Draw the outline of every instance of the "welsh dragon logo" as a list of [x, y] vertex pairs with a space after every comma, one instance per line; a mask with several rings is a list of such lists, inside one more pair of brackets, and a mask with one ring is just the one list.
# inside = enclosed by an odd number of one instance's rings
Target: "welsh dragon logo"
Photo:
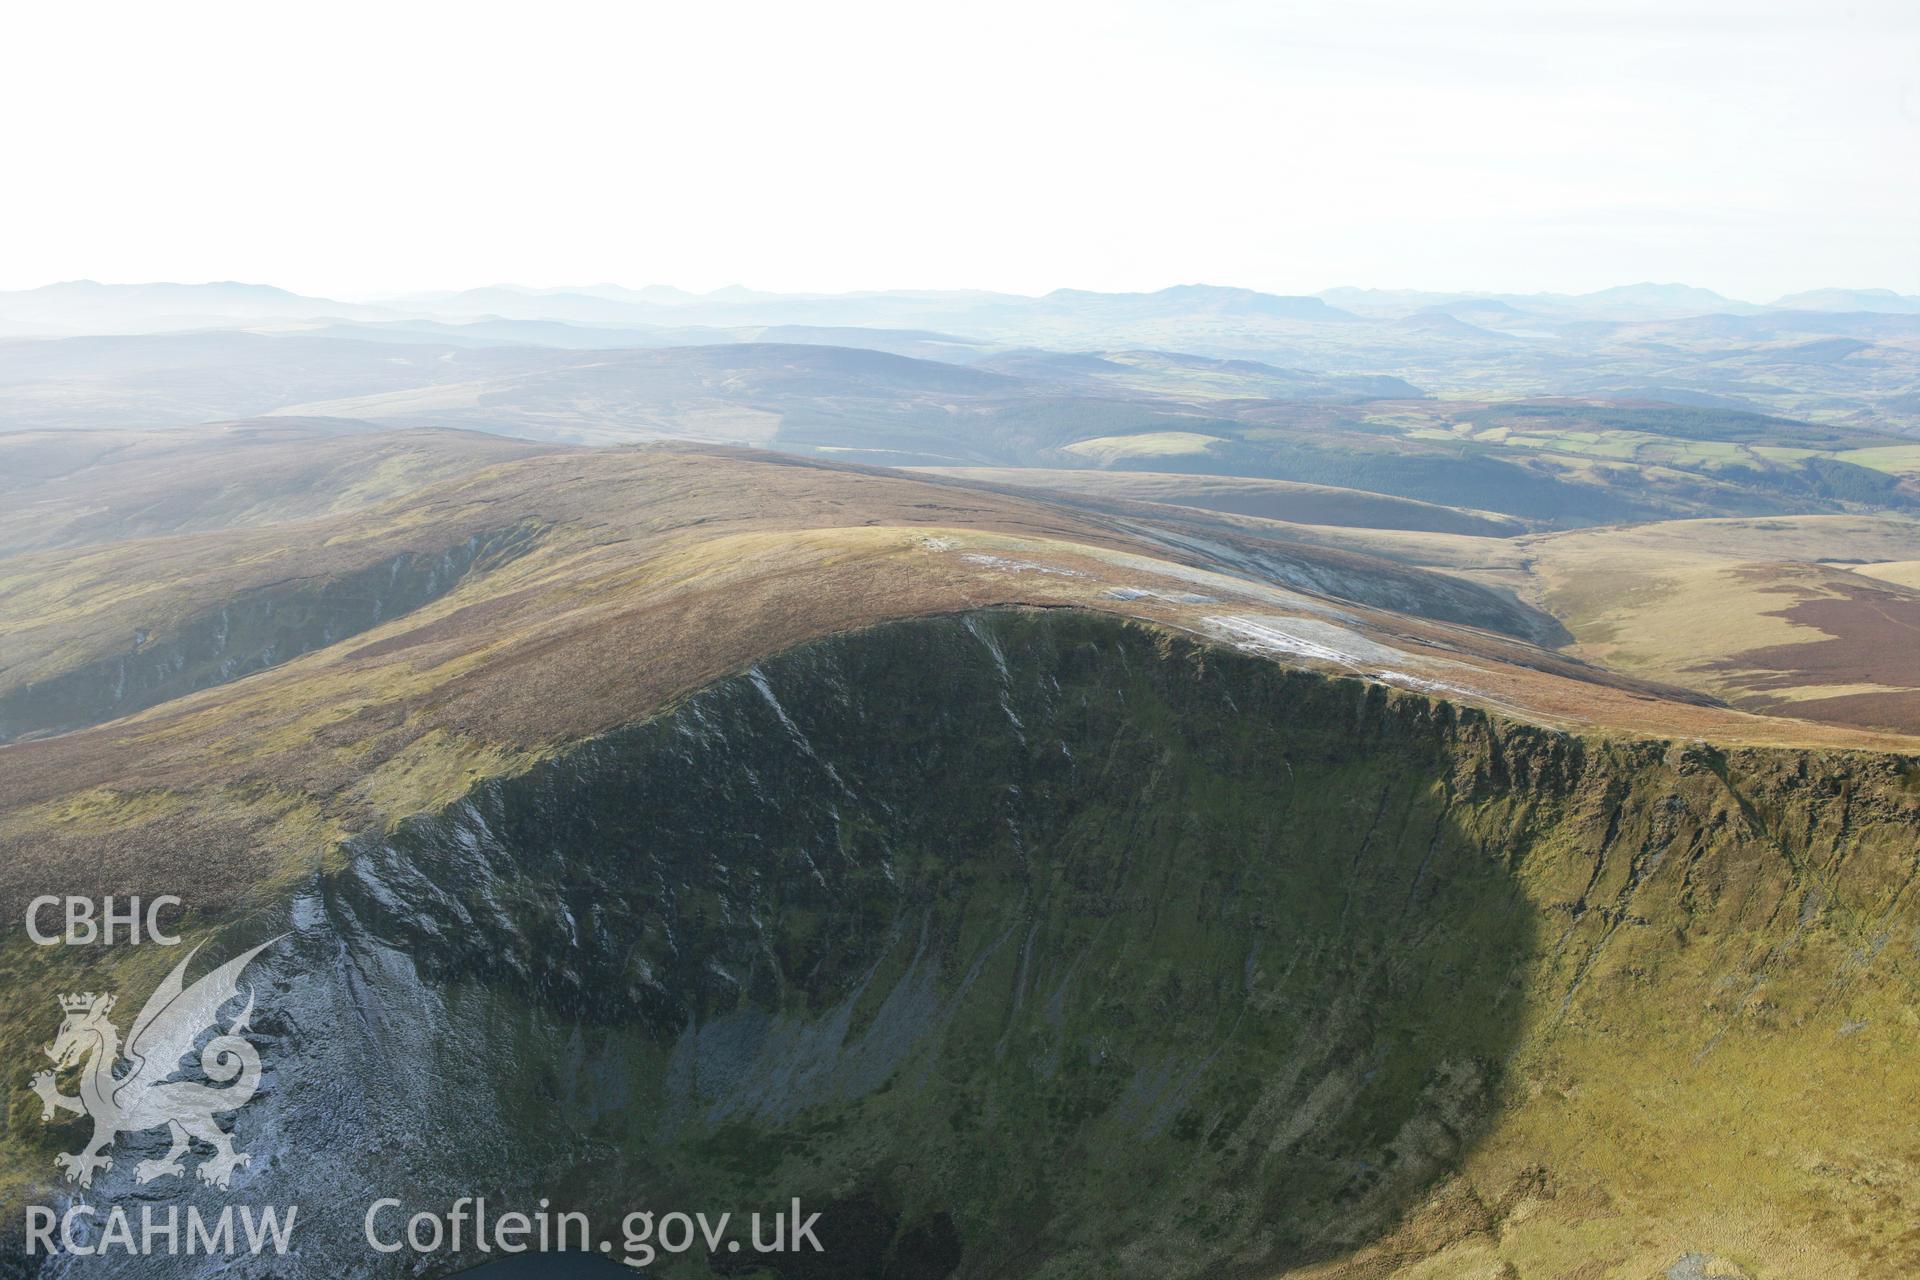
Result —
[[[214, 1117], [235, 1111], [254, 1097], [261, 1075], [260, 1056], [244, 1035], [253, 1011], [253, 995], [227, 1028], [204, 1045], [200, 1059], [204, 1075], [221, 1087], [173, 1079], [205, 1030], [217, 1031], [220, 1010], [239, 995], [238, 980], [246, 966], [277, 939], [258, 945], [186, 987], [182, 977], [197, 948], [178, 964], [147, 1000], [132, 1025], [123, 1050], [119, 1032], [109, 1017], [116, 1001], [112, 995], [87, 993], [58, 998], [65, 1019], [55, 1040], [46, 1050], [56, 1069], [37, 1072], [30, 1085], [43, 1101], [42, 1121], [52, 1121], [58, 1111], [84, 1115], [95, 1121], [92, 1138], [81, 1151], [54, 1157], [67, 1180], [89, 1188], [96, 1173], [113, 1168], [110, 1151], [119, 1134], [168, 1128], [172, 1146], [163, 1158], [141, 1160], [134, 1170], [137, 1183], [184, 1174], [182, 1160], [195, 1140], [214, 1148], [194, 1169], [201, 1182], [226, 1190], [236, 1169], [249, 1165], [252, 1156], [234, 1150], [232, 1137]], [[60, 1093], [54, 1072], [81, 1064], [78, 1096]]]

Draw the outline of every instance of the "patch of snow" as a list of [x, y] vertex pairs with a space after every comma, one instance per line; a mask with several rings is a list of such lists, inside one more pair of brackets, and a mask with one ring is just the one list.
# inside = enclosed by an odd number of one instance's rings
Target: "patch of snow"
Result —
[[1105, 592], [1106, 597], [1125, 601], [1148, 599], [1169, 603], [1190, 604], [1219, 602], [1217, 597], [1187, 592], [1169, 592], [1137, 587], [1116, 587]]
[[[1354, 616], [1323, 598], [1258, 579], [1257, 571], [1243, 568], [1237, 573], [1197, 568], [1173, 561], [1099, 548], [1092, 553], [1104, 561], [1129, 572], [1186, 583], [1212, 591], [1219, 599], [1237, 599], [1257, 606], [1272, 606], [1346, 620]], [[1225, 561], [1246, 558], [1200, 538], [1161, 538], [1169, 544]]]
[[1369, 639], [1354, 630], [1317, 618], [1241, 615], [1208, 617], [1203, 621], [1236, 646], [1251, 652], [1289, 655], [1331, 662], [1354, 668], [1373, 663], [1403, 660], [1410, 655]]
[[1379, 670], [1368, 674], [1377, 680], [1423, 692], [1438, 693], [1449, 693], [1476, 697], [1483, 696], [1474, 690], [1463, 686], [1431, 680], [1392, 670]]

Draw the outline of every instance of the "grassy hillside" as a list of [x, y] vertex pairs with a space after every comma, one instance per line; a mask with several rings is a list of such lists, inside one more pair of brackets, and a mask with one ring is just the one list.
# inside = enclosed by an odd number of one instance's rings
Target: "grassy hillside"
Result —
[[1490, 512], [1463, 510], [1357, 490], [1280, 481], [1178, 474], [1008, 467], [1004, 468], [920, 468], [924, 473], [982, 482], [1163, 503], [1301, 524], [1498, 537], [1513, 536], [1525, 530], [1523, 523]]
[[1920, 560], [1899, 560], [1859, 565], [1856, 570], [1865, 575], [1920, 591]]
[[352, 421], [285, 418], [156, 432], [0, 432], [0, 556], [200, 531], [249, 527], [342, 514], [385, 503], [426, 487], [500, 463], [555, 449], [492, 435], [434, 430], [383, 432]]
[[1566, 625], [1575, 641], [1572, 651], [1609, 667], [1708, 691], [1738, 706], [1846, 724], [1903, 728], [1920, 725], [1920, 593], [1893, 575], [1854, 571], [1848, 564], [1907, 554], [1920, 545], [1920, 522], [1884, 517], [1806, 517], [1767, 521], [1703, 521], [1584, 531], [1526, 541], [1529, 595]]
[[95, 726], [7, 746], [0, 786], [0, 899], [21, 902], [80, 868], [125, 892], [192, 889], [213, 904], [251, 891], [220, 868], [243, 856], [266, 891], [311, 871], [332, 839], [444, 804], [476, 778], [520, 770], [566, 743], [634, 721], [769, 652], [882, 620], [1003, 604], [1068, 606], [1145, 619], [1320, 671], [1361, 676], [1565, 728], [1762, 743], [1905, 745], [1898, 733], [1725, 711], [1699, 695], [1614, 673], [1526, 641], [1543, 616], [1461, 576], [1276, 533], [1274, 522], [1144, 505], [1067, 502], [765, 455], [662, 448], [530, 456], [422, 488], [400, 501], [312, 521], [210, 531], [0, 559], [0, 703], [16, 736]]

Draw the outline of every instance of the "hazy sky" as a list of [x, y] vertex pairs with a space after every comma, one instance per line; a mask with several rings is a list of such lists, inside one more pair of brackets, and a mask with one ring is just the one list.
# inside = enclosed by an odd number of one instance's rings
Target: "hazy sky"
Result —
[[0, 289], [70, 278], [264, 281], [339, 297], [510, 281], [836, 290], [900, 286], [1139, 289], [1196, 281], [1305, 292], [1335, 285], [1582, 290], [1641, 280], [1684, 280], [1756, 300], [1826, 283], [1920, 291], [1920, 4], [1914, 0], [1482, 2], [1020, 3], [460, 3], [158, 4], [7, 5], [0, 25]]

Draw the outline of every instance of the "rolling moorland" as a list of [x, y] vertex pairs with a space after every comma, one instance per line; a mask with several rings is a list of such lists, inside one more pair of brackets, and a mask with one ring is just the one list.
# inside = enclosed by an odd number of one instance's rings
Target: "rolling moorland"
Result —
[[[684, 295], [668, 290], [491, 291], [346, 306], [251, 286], [61, 286], [1, 300], [0, 420], [0, 913], [13, 922], [36, 893], [178, 894], [186, 938], [224, 956], [269, 938], [254, 1029], [270, 1084], [238, 1117], [248, 1199], [303, 1205], [303, 1275], [403, 1275], [359, 1239], [366, 1185], [430, 1205], [472, 1190], [579, 1206], [610, 1222], [635, 1204], [821, 1203], [831, 1269], [768, 1276], [1232, 1276], [1325, 1280], [1877, 1277], [1917, 1271], [1920, 968], [1920, 303], [1842, 290], [1759, 308], [1661, 285], [1577, 298], [1171, 290], [1155, 295]], [[64, 990], [147, 991], [175, 958], [156, 948], [35, 948], [10, 926], [0, 950], [0, 1059], [18, 1065], [0, 1148], [0, 1219], [73, 1192], [52, 1165], [78, 1127], [43, 1124], [27, 1081]], [[148, 1136], [127, 1138], [89, 1195], [134, 1204]], [[213, 1274], [190, 1258], [87, 1274]], [[0, 1275], [40, 1272], [0, 1227]], [[748, 1274], [694, 1257], [679, 1274]]]

